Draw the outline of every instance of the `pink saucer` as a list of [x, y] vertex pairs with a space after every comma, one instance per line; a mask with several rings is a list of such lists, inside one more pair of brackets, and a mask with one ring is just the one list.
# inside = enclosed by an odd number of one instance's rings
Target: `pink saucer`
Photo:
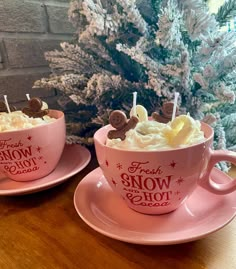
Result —
[[17, 182], [5, 177], [0, 177], [0, 195], [18, 195], [27, 194], [44, 190], [55, 186], [63, 182], [77, 173], [87, 166], [91, 158], [91, 155], [88, 149], [79, 145], [65, 145], [65, 147], [61, 158], [57, 166], [54, 171], [47, 176], [33, 181], [25, 182]]
[[[204, 237], [220, 229], [230, 222], [236, 216], [236, 199], [235, 192], [227, 195], [215, 195], [199, 187], [194, 192], [188, 200], [179, 208], [175, 211], [171, 213], [163, 215], [145, 215], [134, 211], [126, 206], [123, 200], [112, 191], [105, 179], [100, 168], [96, 168], [83, 179], [77, 187], [74, 196], [74, 205], [77, 212], [82, 219], [92, 228], [100, 233], [112, 238], [130, 243], [150, 245], [166, 245], [182, 243], [196, 240]], [[211, 176], [216, 181], [220, 183], [225, 183], [231, 179], [215, 167]]]

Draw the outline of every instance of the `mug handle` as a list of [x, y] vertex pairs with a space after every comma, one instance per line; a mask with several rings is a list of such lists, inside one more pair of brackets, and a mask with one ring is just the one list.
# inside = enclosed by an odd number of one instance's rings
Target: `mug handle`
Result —
[[236, 180], [231, 178], [231, 181], [227, 183], [223, 184], [219, 184], [214, 181], [211, 177], [210, 175], [212, 170], [216, 163], [220, 162], [221, 161], [227, 161], [232, 163], [236, 165], [236, 153], [232, 151], [224, 150], [214, 150], [210, 149], [210, 157], [206, 173], [200, 180], [199, 183], [200, 186], [215, 194], [219, 194], [222, 195], [230, 193], [236, 190]]

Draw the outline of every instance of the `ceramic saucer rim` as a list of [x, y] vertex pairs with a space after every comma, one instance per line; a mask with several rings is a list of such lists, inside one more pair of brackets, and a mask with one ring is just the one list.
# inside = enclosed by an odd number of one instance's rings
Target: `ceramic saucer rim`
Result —
[[[232, 208], [235, 208], [235, 210], [226, 221], [223, 221], [220, 225], [216, 225], [213, 229], [211, 229], [207, 232], [203, 232], [189, 236], [185, 238], [169, 239], [170, 240], [163, 239], [159, 240], [155, 239], [149, 239], [137, 238], [137, 236], [133, 236], [132, 238], [128, 238], [128, 237], [124, 235], [120, 235], [116, 233], [112, 233], [111, 231], [107, 231], [96, 225], [90, 220], [81, 212], [77, 203], [77, 197], [79, 197], [79, 190], [82, 185], [89, 181], [89, 177], [93, 176], [96, 172], [98, 173], [97, 180], [98, 182], [102, 177], [104, 181], [105, 180], [103, 176], [100, 168], [98, 167], [93, 170], [84, 177], [77, 186], [74, 193], [74, 206], [77, 213], [84, 222], [93, 229], [98, 232], [108, 237], [121, 241], [134, 244], [149, 245], [171, 245], [190, 242], [203, 238], [221, 229], [231, 222], [236, 216], [236, 207], [233, 206]], [[222, 173], [221, 170], [217, 172]], [[186, 204], [181, 205], [184, 207]], [[199, 188], [203, 189], [199, 185]], [[90, 207], [88, 205], [89, 209], [91, 211]], [[108, 184], [106, 185], [110, 188]], [[111, 193], [113, 191], [110, 189]], [[134, 232], [134, 234], [136, 233], [138, 232]], [[96, 184], [95, 182], [92, 183]], [[146, 216], [149, 217], [149, 215]], [[139, 214], [141, 213], [136, 213]]]
[[[78, 173], [82, 170], [87, 166], [91, 159], [91, 154], [89, 150], [83, 146], [76, 144], [71, 145], [69, 144], [65, 144], [65, 147], [63, 151], [62, 156], [56, 168], [48, 175], [40, 179], [28, 182], [16, 182], [17, 184], [21, 184], [27, 185], [23, 188], [17, 188], [8, 190], [2, 189], [0, 184], [0, 196], [9, 196], [22, 195], [29, 194], [42, 191], [51, 188], [60, 184], [67, 180], [71, 177]], [[56, 171], [63, 159], [65, 152], [71, 146], [71, 150], [80, 153], [80, 156], [83, 156], [81, 161], [78, 165], [74, 165], [69, 173], [63, 175], [58, 178], [44, 182], [40, 184], [40, 180], [44, 179], [51, 176]], [[10, 181], [12, 179], [4, 178]], [[36, 184], [32, 186], [32, 183]], [[29, 184], [28, 188], [27, 184]]]

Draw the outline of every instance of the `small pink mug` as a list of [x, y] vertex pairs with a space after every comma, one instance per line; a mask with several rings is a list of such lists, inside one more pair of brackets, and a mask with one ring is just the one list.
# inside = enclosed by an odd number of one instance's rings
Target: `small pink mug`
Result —
[[143, 151], [125, 150], [112, 148], [105, 145], [108, 131], [113, 128], [109, 125], [105, 126], [101, 128], [95, 133], [94, 138], [96, 153], [100, 168], [101, 168], [106, 179], [113, 190], [121, 196], [129, 207], [141, 213], [150, 214], [161, 214], [170, 212], [178, 208], [191, 194], [198, 185], [215, 194], [223, 195], [232, 192], [236, 190], [236, 179], [224, 184], [217, 184], [210, 175], [213, 168], [217, 162], [226, 161], [236, 164], [236, 153], [225, 150], [212, 150], [213, 137], [214, 133], [212, 128], [208, 125], [202, 122], [201, 127], [205, 135], [206, 140], [201, 143], [183, 148], [153, 151]]
[[51, 122], [31, 128], [12, 131], [0, 132], [0, 171], [7, 177], [16, 181], [29, 181], [41, 178], [47, 175], [53, 171], [58, 163], [64, 149], [66, 133], [64, 113], [56, 110], [49, 110], [49, 116], [56, 119], [56, 121]]

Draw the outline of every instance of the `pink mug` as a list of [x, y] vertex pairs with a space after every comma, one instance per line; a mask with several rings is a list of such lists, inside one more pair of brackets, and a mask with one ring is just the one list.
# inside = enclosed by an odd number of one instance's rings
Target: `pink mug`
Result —
[[217, 184], [210, 175], [213, 168], [216, 163], [222, 161], [228, 161], [236, 164], [236, 153], [225, 150], [212, 150], [213, 137], [214, 133], [212, 128], [208, 125], [202, 122], [201, 127], [204, 133], [206, 140], [201, 143], [183, 148], [153, 151], [143, 151], [125, 150], [112, 148], [105, 145], [108, 131], [112, 129], [111, 125], [104, 126], [95, 133], [94, 138], [96, 153], [100, 168], [102, 169], [104, 176], [115, 193], [121, 196], [129, 207], [141, 213], [150, 214], [161, 214], [170, 212], [178, 208], [191, 194], [198, 185], [215, 194], [221, 195], [236, 191], [236, 179], [226, 184]]
[[0, 132], [0, 171], [7, 177], [16, 181], [29, 181], [41, 178], [47, 175], [53, 171], [58, 163], [64, 149], [66, 133], [64, 113], [56, 110], [49, 110], [49, 116], [56, 119], [56, 121], [51, 122], [31, 128], [4, 132]]

